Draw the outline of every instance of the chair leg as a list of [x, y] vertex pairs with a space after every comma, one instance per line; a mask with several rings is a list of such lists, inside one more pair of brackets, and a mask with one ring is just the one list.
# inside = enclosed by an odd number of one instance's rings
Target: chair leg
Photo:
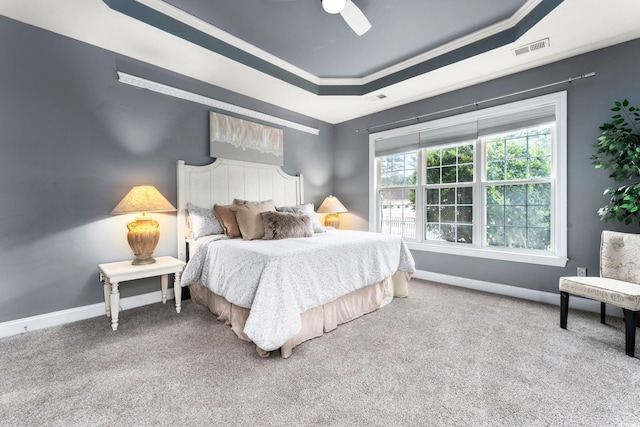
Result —
[[560, 303], [560, 326], [562, 329], [566, 329], [567, 327], [568, 305], [569, 303], [569, 293], [562, 291], [560, 293], [561, 300]]
[[603, 302], [601, 302], [601, 313], [600, 320], [602, 324], [605, 324], [606, 314], [606, 304]]
[[634, 357], [635, 351], [635, 338], [636, 326], [637, 312], [625, 309], [623, 309], [625, 324], [625, 338], [626, 344], [625, 344], [627, 356]]

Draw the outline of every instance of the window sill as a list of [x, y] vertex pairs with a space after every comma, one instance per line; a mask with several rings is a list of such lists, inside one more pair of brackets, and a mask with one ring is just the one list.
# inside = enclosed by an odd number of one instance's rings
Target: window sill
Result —
[[539, 253], [527, 253], [505, 250], [500, 250], [484, 248], [462, 248], [458, 246], [443, 244], [435, 244], [431, 243], [427, 244], [411, 242], [406, 242], [408, 249], [429, 252], [434, 252], [446, 254], [474, 257], [497, 260], [560, 267], [565, 267], [567, 263], [568, 258], [551, 254]]

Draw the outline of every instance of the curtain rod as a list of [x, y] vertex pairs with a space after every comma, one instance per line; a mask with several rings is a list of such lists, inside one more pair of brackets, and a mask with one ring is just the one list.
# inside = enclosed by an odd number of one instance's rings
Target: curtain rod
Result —
[[558, 85], [572, 82], [578, 80], [595, 76], [595, 72], [590, 72], [585, 74], [560, 81], [531, 88], [483, 100], [464, 105], [441, 110], [409, 118], [372, 126], [370, 127], [358, 129], [354, 132], [358, 133], [362, 131], [370, 131], [373, 129], [384, 127], [411, 121], [419, 121], [424, 118], [435, 115], [454, 111], [482, 104], [530, 92], [551, 87]]

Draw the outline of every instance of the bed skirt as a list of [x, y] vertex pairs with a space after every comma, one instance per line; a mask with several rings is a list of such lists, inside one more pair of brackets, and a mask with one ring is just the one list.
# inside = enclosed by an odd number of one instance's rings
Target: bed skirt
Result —
[[[280, 349], [282, 358], [288, 358], [292, 353], [293, 348], [303, 342], [322, 335], [334, 329], [340, 324], [345, 323], [383, 307], [391, 302], [394, 297], [406, 297], [408, 293], [408, 273], [398, 271], [393, 275], [378, 283], [372, 284], [352, 292], [326, 304], [308, 310], [301, 314], [301, 322], [302, 326], [299, 332], [288, 340]], [[234, 305], [221, 296], [214, 293], [206, 287], [199, 284], [191, 284], [189, 288], [192, 300], [207, 307], [219, 320], [228, 324], [239, 338], [247, 341], [251, 341], [244, 332], [244, 325], [249, 315], [250, 309]], [[268, 357], [270, 353], [256, 346], [256, 350], [261, 357]]]

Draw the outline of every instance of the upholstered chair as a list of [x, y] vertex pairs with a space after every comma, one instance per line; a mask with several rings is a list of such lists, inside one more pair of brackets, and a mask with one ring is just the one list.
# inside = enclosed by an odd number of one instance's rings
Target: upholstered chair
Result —
[[626, 355], [634, 357], [637, 314], [640, 309], [640, 234], [636, 234], [608, 231], [603, 231], [601, 236], [600, 259], [600, 277], [561, 277], [559, 281], [559, 288], [561, 297], [560, 306], [560, 327], [566, 330], [569, 299], [569, 295], [576, 295], [599, 301], [601, 302], [601, 323], [605, 323], [606, 309], [606, 303], [622, 308], [624, 314], [626, 347]]

